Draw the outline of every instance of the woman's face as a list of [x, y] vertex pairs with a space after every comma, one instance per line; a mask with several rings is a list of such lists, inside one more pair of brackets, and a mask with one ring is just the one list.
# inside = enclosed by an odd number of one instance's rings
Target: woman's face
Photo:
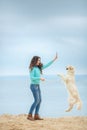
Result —
[[39, 57], [36, 65], [39, 65], [41, 63], [41, 59]]

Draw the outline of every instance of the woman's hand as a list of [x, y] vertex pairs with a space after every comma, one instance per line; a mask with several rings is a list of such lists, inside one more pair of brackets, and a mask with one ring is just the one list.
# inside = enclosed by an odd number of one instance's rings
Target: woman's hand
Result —
[[44, 78], [40, 78], [41, 81], [45, 81], [45, 79]]
[[56, 55], [54, 59], [52, 60], [55, 61], [58, 57], [58, 55], [56, 51]]

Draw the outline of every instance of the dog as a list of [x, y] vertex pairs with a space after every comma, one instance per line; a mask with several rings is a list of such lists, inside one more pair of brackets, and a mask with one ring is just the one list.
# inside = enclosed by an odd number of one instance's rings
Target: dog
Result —
[[79, 93], [76, 86], [75, 79], [75, 68], [72, 66], [70, 65], [66, 67], [67, 73], [66, 75], [60, 74], [57, 75], [61, 77], [61, 78], [64, 82], [67, 89], [69, 95], [68, 99], [69, 105], [68, 109], [66, 109], [66, 113], [67, 112], [71, 111], [74, 105], [76, 104], [77, 105], [77, 109], [80, 110], [82, 107], [82, 102], [80, 98]]

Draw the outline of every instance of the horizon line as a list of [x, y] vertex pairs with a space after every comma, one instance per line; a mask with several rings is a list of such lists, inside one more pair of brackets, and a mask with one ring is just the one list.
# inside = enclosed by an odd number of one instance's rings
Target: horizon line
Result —
[[[29, 76], [29, 74], [15, 74], [13, 75], [0, 75], [0, 77], [5, 77], [18, 76]], [[87, 75], [86, 73], [77, 73], [79, 74], [74, 74], [77, 75]], [[58, 75], [56, 74], [43, 74], [46, 75]]]

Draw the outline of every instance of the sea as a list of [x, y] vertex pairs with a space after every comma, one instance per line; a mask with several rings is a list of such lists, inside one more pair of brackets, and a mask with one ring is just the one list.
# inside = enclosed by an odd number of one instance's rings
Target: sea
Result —
[[[72, 110], [73, 111], [67, 112], [64, 111], [68, 108], [68, 100], [67, 102], [68, 94], [66, 88], [64, 84], [58, 76], [54, 75], [44, 75], [45, 81], [40, 83], [41, 94], [42, 96], [42, 100], [39, 113], [40, 113], [41, 116], [46, 117], [52, 117], [54, 118], [68, 116], [87, 116], [87, 75], [77, 75], [75, 76], [77, 88], [79, 92], [80, 97], [83, 105], [81, 110], [77, 110], [75, 105]], [[0, 115], [5, 114], [24, 114], [28, 114], [30, 107], [34, 100], [33, 97], [32, 93], [30, 89], [30, 79], [28, 75], [26, 76], [0, 76]]]

